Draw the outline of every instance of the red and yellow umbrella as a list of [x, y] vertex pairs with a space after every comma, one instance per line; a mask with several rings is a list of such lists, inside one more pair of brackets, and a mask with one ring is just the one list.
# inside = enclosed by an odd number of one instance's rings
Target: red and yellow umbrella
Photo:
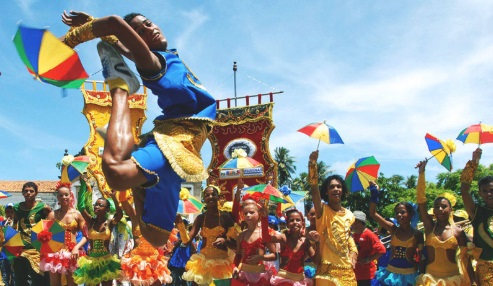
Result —
[[346, 175], [345, 181], [349, 190], [352, 192], [362, 191], [369, 187], [369, 181], [373, 181], [377, 179], [379, 169], [380, 165], [374, 156], [370, 156], [359, 159], [354, 163], [350, 167]]
[[338, 143], [340, 144], [344, 144], [342, 139], [336, 130], [336, 129], [329, 125], [325, 121], [321, 123], [311, 123], [300, 129], [298, 131], [318, 140], [317, 151], [321, 140], [329, 144], [334, 144]]
[[54, 253], [60, 250], [64, 246], [65, 236], [65, 230], [57, 221], [53, 220], [42, 220], [32, 227], [31, 234], [31, 244], [41, 253]]
[[466, 128], [458, 135], [457, 140], [461, 141], [464, 143], [474, 143], [480, 145], [486, 143], [493, 143], [493, 126], [481, 123], [477, 124], [474, 124]]
[[23, 251], [24, 243], [19, 232], [11, 227], [12, 226], [7, 226], [2, 229], [2, 230], [4, 238], [5, 241], [1, 251], [10, 261], [19, 256], [22, 251]]
[[19, 24], [17, 32], [14, 37], [13, 41], [20, 57], [30, 73], [37, 79], [43, 82], [64, 88], [79, 88], [88, 76], [82, 65], [76, 52], [72, 49], [63, 43], [55, 36], [46, 29], [30, 28]]

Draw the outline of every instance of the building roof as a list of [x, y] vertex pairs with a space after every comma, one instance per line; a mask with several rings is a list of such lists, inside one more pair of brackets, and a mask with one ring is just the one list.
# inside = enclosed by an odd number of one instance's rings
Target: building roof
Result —
[[[1, 181], [0, 179], [0, 190], [3, 190], [12, 193], [18, 193], [22, 192], [22, 185], [28, 181]], [[55, 186], [58, 181], [32, 181], [38, 185], [38, 193], [45, 193], [54, 192], [55, 190]]]

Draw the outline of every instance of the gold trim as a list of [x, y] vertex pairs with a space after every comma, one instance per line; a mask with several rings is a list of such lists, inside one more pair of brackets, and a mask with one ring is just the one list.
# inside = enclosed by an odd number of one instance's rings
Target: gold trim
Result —
[[147, 169], [141, 166], [139, 162], [132, 156], [130, 159], [143, 171], [151, 175], [157, 176], [156, 177], [156, 182], [151, 185], [147, 186], [147, 185], [142, 188], [150, 188], [158, 184], [160, 180], [159, 175], [157, 173]]

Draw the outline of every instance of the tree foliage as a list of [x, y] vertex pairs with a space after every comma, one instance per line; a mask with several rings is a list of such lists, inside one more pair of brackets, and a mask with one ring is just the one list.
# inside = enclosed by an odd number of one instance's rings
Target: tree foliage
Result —
[[278, 165], [278, 185], [281, 186], [286, 185], [290, 185], [292, 180], [292, 174], [294, 174], [296, 170], [295, 161], [294, 157], [289, 154], [289, 150], [284, 147], [279, 147], [274, 150], [274, 159]]

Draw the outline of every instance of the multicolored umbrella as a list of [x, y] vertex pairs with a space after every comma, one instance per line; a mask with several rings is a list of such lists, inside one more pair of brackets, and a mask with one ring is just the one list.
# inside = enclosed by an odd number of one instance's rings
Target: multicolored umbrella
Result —
[[286, 185], [283, 185], [279, 190], [283, 195], [283, 197], [286, 201], [286, 203], [282, 203], [281, 206], [281, 211], [283, 211], [290, 207], [294, 207], [297, 203], [305, 198], [306, 194], [306, 192], [300, 191], [295, 191], [291, 190], [291, 188]]
[[190, 196], [189, 190], [185, 188], [181, 188], [180, 193], [180, 199], [179, 201], [177, 213], [184, 214], [196, 214], [201, 212], [203, 207], [203, 203], [200, 202], [200, 200], [191, 195]]
[[324, 141], [328, 144], [345, 144], [341, 138], [338, 133], [333, 127], [329, 125], [325, 122], [319, 123], [311, 123], [300, 129], [298, 131], [318, 140], [317, 151], [320, 144], [320, 141]]
[[10, 193], [6, 191], [0, 190], [0, 199], [5, 198], [12, 196], [12, 194], [10, 194]]
[[[437, 160], [437, 161], [449, 171], [453, 170], [452, 169], [452, 153], [456, 151], [456, 146], [454, 142], [450, 139], [443, 141], [439, 139], [428, 133], [427, 133], [425, 137], [426, 143], [430, 152]], [[426, 159], [428, 160], [432, 158], [432, 157]]]
[[67, 155], [62, 158], [62, 171], [61, 180], [64, 184], [70, 182], [74, 180], [86, 171], [87, 167], [90, 163], [90, 158], [87, 156], [82, 156], [74, 157], [71, 155]]
[[247, 156], [246, 152], [242, 149], [235, 149], [232, 153], [232, 158], [228, 160], [222, 164], [218, 167], [219, 171], [219, 175], [220, 179], [234, 179], [246, 177], [252, 178], [264, 176], [263, 168], [263, 164]]
[[461, 131], [456, 139], [465, 143], [474, 143], [480, 145], [486, 143], [493, 143], [493, 126], [485, 124], [479, 123], [480, 124], [475, 124], [468, 127]]
[[46, 29], [30, 28], [20, 24], [13, 40], [15, 46], [21, 59], [31, 74], [40, 81], [64, 88], [79, 88], [85, 80], [89, 77], [84, 69], [76, 52], [72, 49], [63, 43], [55, 36]]
[[275, 202], [282, 203], [286, 203], [285, 199], [283, 199], [283, 195], [280, 191], [269, 184], [260, 184], [244, 188], [244, 192], [245, 191], [253, 196], [257, 196]]
[[370, 156], [359, 159], [354, 163], [350, 167], [346, 175], [345, 181], [349, 190], [352, 192], [362, 191], [369, 187], [369, 181], [375, 180], [378, 176], [378, 172], [380, 165], [374, 156]]
[[41, 253], [54, 253], [60, 250], [64, 246], [65, 234], [65, 230], [57, 221], [53, 220], [41, 220], [32, 227], [31, 232], [31, 244]]
[[19, 232], [11, 227], [12, 226], [7, 226], [3, 228], [2, 229], [2, 230], [5, 241], [1, 251], [10, 261], [19, 256], [23, 249], [24, 245], [24, 243]]

